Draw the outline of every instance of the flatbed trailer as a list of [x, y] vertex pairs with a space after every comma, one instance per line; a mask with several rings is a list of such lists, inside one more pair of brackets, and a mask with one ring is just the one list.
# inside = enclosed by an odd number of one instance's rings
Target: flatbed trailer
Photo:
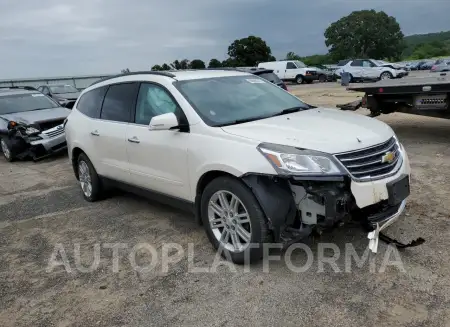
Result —
[[399, 80], [382, 80], [378, 82], [350, 86], [346, 89], [354, 91], [364, 92], [365, 94], [361, 101], [357, 101], [339, 107], [344, 110], [355, 110], [361, 107], [368, 108], [371, 112], [371, 116], [377, 116], [381, 114], [386, 114], [394, 112], [402, 112], [412, 114], [450, 119], [450, 76], [444, 73], [437, 76], [421, 77], [411, 78]]

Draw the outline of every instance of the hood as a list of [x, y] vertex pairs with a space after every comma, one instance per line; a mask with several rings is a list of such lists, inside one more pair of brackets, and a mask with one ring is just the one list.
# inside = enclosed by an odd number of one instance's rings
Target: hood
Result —
[[332, 109], [316, 108], [294, 113], [241, 124], [222, 127], [225, 132], [234, 135], [251, 139], [260, 142], [265, 142], [290, 146], [325, 152], [331, 154], [361, 149], [384, 142], [395, 134], [388, 125], [376, 119], [357, 114]]
[[57, 108], [45, 109], [14, 113], [6, 114], [1, 115], [1, 117], [10, 121], [14, 121], [25, 124], [31, 124], [39, 122], [56, 120], [61, 119], [65, 119], [70, 113], [72, 111], [66, 108], [59, 107]]
[[62, 99], [75, 100], [78, 98], [81, 92], [77, 92], [75, 93], [67, 93], [53, 94], [53, 97], [58, 99]]

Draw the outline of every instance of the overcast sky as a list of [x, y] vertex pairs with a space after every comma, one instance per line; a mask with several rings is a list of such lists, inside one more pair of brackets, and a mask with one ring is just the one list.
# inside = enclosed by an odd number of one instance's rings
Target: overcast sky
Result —
[[0, 0], [0, 78], [35, 77], [77, 75], [103, 73], [115, 73], [127, 67], [134, 71], [148, 69], [153, 65], [184, 58], [193, 59], [198, 58], [208, 62], [210, 58], [225, 59], [228, 46], [233, 40], [251, 35], [260, 36], [267, 42], [275, 56], [281, 58], [290, 50], [302, 55], [326, 53], [323, 34], [329, 24], [354, 10], [367, 9], [383, 10], [396, 17], [405, 35], [450, 30], [450, 0], [229, 0], [38, 0]]

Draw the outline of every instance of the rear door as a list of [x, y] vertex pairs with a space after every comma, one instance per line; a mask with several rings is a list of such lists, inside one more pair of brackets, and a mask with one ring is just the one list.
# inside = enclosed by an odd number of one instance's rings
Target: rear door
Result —
[[131, 116], [134, 109], [138, 91], [139, 83], [132, 82], [130, 83], [111, 84], [106, 93], [102, 106], [100, 114], [100, 119], [96, 120], [92, 123], [90, 134], [95, 145], [96, 156], [99, 162], [98, 169], [98, 173], [102, 176], [121, 181], [128, 182], [130, 177], [126, 149], [127, 142], [126, 139], [126, 133], [127, 127], [131, 120]]

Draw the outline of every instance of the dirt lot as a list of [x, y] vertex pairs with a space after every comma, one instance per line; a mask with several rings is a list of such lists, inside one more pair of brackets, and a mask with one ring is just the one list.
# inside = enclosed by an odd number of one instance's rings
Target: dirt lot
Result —
[[[119, 193], [103, 201], [91, 204], [84, 201], [66, 156], [37, 163], [26, 162], [9, 164], [0, 158], [0, 326], [175, 326], [180, 325], [201, 326], [235, 326], [239, 325], [276, 326], [450, 326], [450, 266], [448, 259], [450, 240], [450, 121], [398, 114], [378, 117], [392, 126], [407, 149], [412, 165], [412, 194], [402, 219], [388, 230], [389, 234], [405, 242], [421, 236], [427, 240], [424, 245], [401, 252], [404, 272], [394, 266], [387, 267], [385, 272], [371, 272], [368, 263], [344, 273], [344, 257], [338, 260], [339, 273], [327, 265], [324, 272], [318, 272], [317, 263], [304, 273], [295, 273], [289, 270], [285, 261], [270, 262], [270, 273], [263, 272], [262, 264], [254, 265], [249, 273], [237, 266], [234, 273], [226, 266], [220, 267], [217, 273], [188, 273], [187, 251], [178, 263], [170, 265], [168, 273], [162, 273], [159, 268], [146, 273], [133, 270], [127, 257], [130, 248], [141, 242], [150, 243], [159, 251], [163, 243], [180, 243], [186, 250], [188, 242], [195, 245], [195, 266], [204, 267], [212, 264], [215, 254], [202, 230], [188, 214], [130, 195]], [[356, 99], [357, 94], [347, 92], [337, 84], [291, 86], [290, 90], [312, 104], [332, 107]], [[81, 262], [88, 267], [92, 261], [94, 244], [126, 243], [129, 249], [121, 252], [118, 273], [113, 273], [112, 250], [102, 247], [99, 268], [85, 274], [75, 268], [75, 243], [81, 244]], [[334, 242], [343, 252], [346, 242], [351, 242], [361, 255], [367, 246], [366, 236], [356, 228], [343, 228], [330, 235], [323, 235], [321, 239], [310, 240], [309, 244], [316, 255], [318, 242]], [[47, 273], [48, 263], [57, 243], [62, 243], [72, 270], [69, 274], [62, 265]], [[297, 265], [304, 263], [305, 257], [300, 254], [292, 258]], [[388, 247], [380, 244], [381, 258]]]

